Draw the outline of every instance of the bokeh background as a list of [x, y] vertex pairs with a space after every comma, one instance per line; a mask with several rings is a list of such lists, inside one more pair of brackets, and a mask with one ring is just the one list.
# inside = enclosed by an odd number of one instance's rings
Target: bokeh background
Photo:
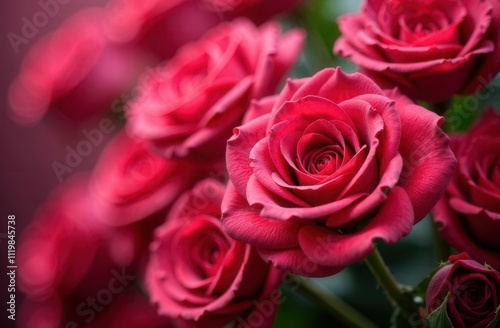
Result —
[[[7, 298], [5, 272], [7, 253], [6, 223], [8, 214], [16, 215], [16, 232], [18, 241], [24, 228], [50, 193], [60, 183], [51, 165], [55, 161], [64, 162], [67, 146], [75, 146], [82, 138], [81, 131], [87, 127], [94, 128], [98, 118], [77, 127], [67, 123], [63, 117], [53, 113], [37, 124], [26, 126], [17, 125], [9, 115], [7, 92], [10, 83], [18, 72], [23, 59], [31, 47], [44, 35], [55, 29], [71, 14], [85, 7], [95, 5], [104, 7], [106, 0], [69, 0], [66, 4], [59, 6], [59, 12], [48, 20], [26, 44], [20, 44], [17, 53], [8, 38], [9, 33], [21, 34], [24, 17], [28, 18], [41, 9], [37, 0], [3, 0], [0, 5], [0, 98], [2, 109], [0, 113], [0, 249], [1, 267], [0, 304], [5, 304]], [[341, 65], [345, 71], [353, 71], [357, 68], [346, 61], [333, 56], [331, 50], [334, 40], [339, 36], [335, 21], [337, 15], [359, 10], [360, 0], [310, 0], [302, 10], [280, 18], [286, 26], [304, 26], [308, 31], [307, 45], [300, 62], [291, 74], [295, 77], [308, 76], [324, 67]], [[337, 295], [383, 327], [388, 327], [392, 308], [363, 263], [357, 263], [335, 276], [314, 280], [321, 287]], [[414, 285], [424, 278], [437, 263], [432, 246], [432, 222], [427, 218], [416, 226], [411, 235], [402, 240], [398, 245], [389, 247], [381, 245], [380, 249], [391, 269], [401, 283]], [[286, 299], [278, 314], [275, 327], [343, 327], [337, 321], [305, 298], [297, 294], [284, 284], [283, 289]], [[104, 135], [105, 141], [95, 147], [90, 155], [85, 157], [77, 169], [81, 171], [91, 170], [98, 156], [112, 136]], [[5, 310], [2, 306], [1, 327], [15, 327], [6, 318]], [[499, 106], [498, 92], [480, 107], [492, 104]], [[18, 291], [17, 298], [20, 306], [22, 295]], [[472, 114], [469, 123], [475, 118]]]

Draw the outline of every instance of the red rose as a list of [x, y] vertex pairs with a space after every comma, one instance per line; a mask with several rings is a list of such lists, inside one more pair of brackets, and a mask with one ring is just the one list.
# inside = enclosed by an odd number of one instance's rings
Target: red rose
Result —
[[237, 16], [244, 16], [249, 18], [258, 25], [270, 19], [272, 16], [289, 11], [295, 8], [304, 1], [300, 0], [274, 0], [272, 1], [256, 0], [194, 0], [198, 2], [200, 7], [205, 10], [218, 13], [220, 17], [229, 20]]
[[309, 276], [324, 276], [333, 274], [346, 266], [362, 259], [372, 252], [374, 239], [381, 239], [388, 243], [395, 243], [411, 231], [412, 226], [427, 214], [442, 194], [453, 173], [455, 159], [448, 146], [448, 139], [440, 129], [443, 119], [408, 100], [394, 91], [387, 95], [371, 80], [359, 73], [350, 75], [344, 73], [339, 69], [326, 69], [309, 78], [289, 82], [272, 107], [272, 113], [257, 118], [235, 129], [235, 134], [228, 142], [226, 160], [230, 178], [235, 187], [228, 187], [223, 206], [223, 222], [226, 232], [235, 239], [254, 245], [264, 259], [272, 261], [278, 268]]
[[[30, 299], [25, 300], [21, 305], [17, 317], [17, 328], [75, 328], [79, 327], [92, 328], [107, 328], [111, 327], [128, 328], [180, 328], [171, 319], [158, 315], [154, 306], [149, 303], [146, 295], [138, 290], [138, 286], [120, 286], [117, 282], [112, 283], [115, 292], [108, 300], [105, 296], [109, 290], [109, 283], [115, 277], [105, 272], [106, 280], [93, 292], [88, 292], [88, 285], [81, 285], [78, 293], [62, 297], [55, 295], [41, 301]], [[104, 300], [104, 303], [99, 302]]]
[[26, 294], [34, 298], [45, 298], [56, 293], [69, 294], [77, 287], [87, 273], [89, 268], [96, 257], [99, 249], [102, 245], [102, 239], [100, 235], [88, 220], [89, 214], [89, 198], [87, 192], [87, 179], [78, 176], [69, 180], [52, 194], [47, 203], [39, 209], [33, 221], [23, 232], [18, 252], [18, 280], [20, 289]]
[[367, 74], [382, 85], [397, 86], [410, 97], [433, 102], [445, 101], [455, 94], [470, 94], [485, 86], [500, 71], [500, 2], [496, 0], [475, 1], [471, 0], [447, 0], [443, 1], [431, 0], [424, 1], [404, 0], [366, 0], [362, 13], [345, 15], [339, 18], [338, 22], [342, 35], [335, 44], [334, 51], [342, 56], [347, 57], [362, 68], [363, 72]]
[[85, 174], [73, 176], [53, 192], [46, 203], [38, 210], [33, 220], [22, 233], [18, 251], [19, 283], [20, 290], [30, 299], [41, 300], [57, 294], [63, 297], [76, 294], [80, 285], [85, 286], [85, 293], [97, 293], [102, 284], [106, 284], [113, 269], [127, 267], [128, 273], [143, 266], [143, 258], [147, 243], [142, 240], [150, 237], [152, 230], [145, 227], [130, 229], [121, 228], [111, 229], [97, 221], [94, 215], [94, 203], [88, 192], [89, 177]]
[[91, 190], [95, 200], [96, 216], [104, 222], [110, 225], [126, 225], [145, 218], [169, 206], [178, 196], [192, 185], [208, 168], [203, 169], [189, 164], [165, 159], [153, 153], [149, 150], [147, 142], [133, 139], [126, 135], [126, 133], [121, 133], [112, 140], [102, 154], [94, 171], [91, 182]]
[[279, 289], [283, 273], [262, 261], [256, 251], [249, 245], [235, 241], [224, 233], [220, 219], [220, 207], [225, 187], [213, 179], [206, 179], [187, 192], [176, 202], [168, 216], [164, 225], [157, 229], [156, 237], [151, 247], [152, 252], [146, 275], [147, 286], [153, 302], [157, 303], [161, 314], [182, 319], [191, 327], [221, 327], [230, 322], [236, 321], [241, 324], [248, 322], [253, 327], [271, 327], [279, 302]]
[[[34, 220], [24, 231], [20, 241], [18, 252], [18, 278], [19, 288], [26, 298], [21, 309], [20, 327], [68, 327], [72, 326], [99, 327], [113, 326], [126, 327], [155, 327], [167, 324], [166, 319], [156, 316], [156, 309], [149, 305], [143, 293], [134, 293], [140, 283], [138, 276], [142, 274], [147, 257], [146, 249], [153, 231], [145, 226], [132, 226], [113, 228], [100, 224], [94, 217], [92, 201], [88, 192], [88, 184], [89, 180], [87, 175], [77, 175], [68, 180], [56, 190], [38, 212]], [[126, 311], [127, 325], [122, 320], [124, 311]], [[131, 307], [136, 307], [137, 312], [133, 311]], [[147, 244], [141, 239], [148, 239]], [[79, 324], [70, 324], [71, 321]]]
[[447, 265], [442, 268], [434, 275], [429, 284], [427, 290], [426, 302], [427, 312], [432, 313], [444, 302], [447, 294], [449, 297], [446, 307], [447, 315], [455, 328], [485, 328], [495, 317], [495, 313], [500, 303], [500, 273], [475, 261], [471, 260], [466, 253], [450, 257], [451, 264]]
[[21, 123], [34, 123], [43, 117], [51, 107], [76, 121], [83, 120], [108, 110], [113, 101], [122, 93], [129, 90], [149, 60], [144, 52], [134, 45], [130, 45], [112, 43], [105, 37], [103, 24], [106, 20], [106, 11], [96, 8], [92, 8], [81, 11], [69, 18], [59, 29], [41, 39], [29, 52], [23, 63], [19, 74], [10, 87], [9, 99], [14, 119]]
[[[136, 44], [155, 56], [157, 60], [164, 60], [171, 57], [179, 47], [187, 43], [198, 39], [209, 29], [220, 23], [220, 17], [214, 13], [209, 13], [201, 9], [195, 0], [150, 0], [146, 1], [136, 0], [113, 0], [106, 6], [109, 13], [106, 24], [106, 34], [112, 41]], [[194, 22], [187, 28], [183, 27], [187, 22]]]
[[181, 49], [174, 58], [163, 67], [146, 75], [140, 83], [140, 96], [129, 105], [129, 128], [134, 136], [152, 141], [156, 149], [166, 158], [189, 158], [204, 161], [223, 158], [224, 154], [225, 144], [234, 126], [239, 125], [252, 98], [259, 98], [274, 92], [282, 77], [298, 57], [303, 39], [303, 33], [297, 30], [288, 33], [284, 36], [279, 37], [279, 26], [275, 24], [267, 24], [258, 28], [243, 19], [230, 23], [223, 24], [210, 32], [201, 40]]
[[452, 148], [458, 160], [458, 168], [444, 195], [433, 210], [434, 220], [441, 224], [439, 232], [448, 243], [460, 251], [466, 252], [475, 260], [487, 263], [500, 270], [500, 241], [499, 237], [500, 225], [500, 151], [500, 115], [490, 110], [481, 120], [464, 135], [452, 137]]

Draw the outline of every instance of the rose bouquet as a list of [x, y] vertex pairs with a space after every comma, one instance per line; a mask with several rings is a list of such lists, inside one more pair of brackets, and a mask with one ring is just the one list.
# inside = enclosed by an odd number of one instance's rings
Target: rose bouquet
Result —
[[[53, 162], [52, 169], [60, 183], [23, 232], [17, 258], [19, 286], [25, 298], [16, 319], [19, 327], [266, 327], [500, 327], [500, 115], [495, 112], [496, 75], [500, 70], [500, 2], [496, 0], [367, 0], [349, 13], [340, 13], [337, 1], [232, 1], [198, 0], [155, 1], [112, 0], [106, 7], [81, 10], [31, 49], [9, 91], [11, 114], [20, 123], [54, 120], [82, 133], [87, 138], [68, 150], [65, 163]], [[108, 141], [90, 172], [77, 167], [104, 140]]]

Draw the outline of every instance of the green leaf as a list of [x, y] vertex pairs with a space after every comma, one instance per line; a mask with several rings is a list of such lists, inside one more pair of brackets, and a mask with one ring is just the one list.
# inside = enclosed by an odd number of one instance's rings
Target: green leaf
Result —
[[447, 304], [450, 297], [450, 293], [448, 293], [443, 302], [436, 310], [429, 315], [428, 320], [431, 328], [454, 328], [448, 316], [447, 311]]
[[487, 328], [497, 328], [499, 326], [500, 322], [500, 306], [498, 307], [497, 308], [495, 314], [496, 312], [496, 314], [494, 318], [486, 327]]

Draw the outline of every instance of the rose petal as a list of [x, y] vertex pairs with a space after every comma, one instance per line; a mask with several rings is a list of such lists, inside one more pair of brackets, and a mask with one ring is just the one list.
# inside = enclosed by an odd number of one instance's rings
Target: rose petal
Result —
[[234, 135], [227, 141], [226, 162], [229, 176], [235, 187], [241, 195], [245, 196], [247, 183], [253, 172], [250, 166], [249, 154], [254, 145], [260, 140], [265, 137], [266, 131], [265, 129], [270, 115], [264, 115], [260, 117], [234, 129]]
[[396, 107], [401, 116], [402, 132], [399, 150], [403, 160], [403, 170], [399, 184], [408, 194], [413, 205], [415, 216], [415, 222], [419, 222], [432, 208], [444, 192], [455, 170], [456, 162], [455, 156], [448, 147], [449, 139], [440, 128], [443, 123], [443, 119], [433, 113], [415, 105], [398, 106], [396, 101]]
[[404, 190], [399, 187], [394, 187], [388, 195], [387, 199], [382, 205], [378, 213], [368, 225], [364, 227], [360, 231], [353, 233], [343, 234], [334, 230], [316, 226], [308, 226], [301, 228], [299, 235], [299, 240], [300, 246], [304, 253], [315, 262], [321, 265], [330, 266], [347, 266], [361, 260], [373, 252], [373, 242], [377, 239], [381, 239], [390, 244], [395, 243], [410, 232], [413, 225], [413, 212], [410, 200]]

